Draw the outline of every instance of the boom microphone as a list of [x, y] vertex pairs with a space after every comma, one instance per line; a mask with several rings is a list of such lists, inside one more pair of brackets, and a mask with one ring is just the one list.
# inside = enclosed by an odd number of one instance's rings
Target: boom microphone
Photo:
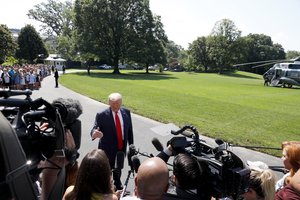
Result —
[[26, 95], [28, 98], [32, 93], [32, 91], [28, 89], [26, 90], [2, 90], [4, 89], [0, 90], [0, 97], [2, 97], [7, 98], [11, 96]]
[[124, 152], [120, 151], [118, 151], [116, 157], [115, 168], [118, 169], [123, 169], [124, 165], [124, 160], [125, 156]]
[[71, 124], [82, 114], [82, 107], [79, 101], [74, 99], [69, 98], [63, 99], [65, 98], [58, 98], [52, 102], [52, 105], [56, 107], [58, 110], [61, 116], [62, 121], [66, 124], [66, 125]]
[[162, 144], [161, 143], [157, 138], [153, 138], [152, 140], [152, 144], [153, 144], [157, 151], [163, 151], [163, 149], [164, 149]]
[[141, 164], [140, 160], [135, 154], [132, 158], [133, 168], [134, 166], [134, 170], [137, 174], [138, 170], [138, 169]]

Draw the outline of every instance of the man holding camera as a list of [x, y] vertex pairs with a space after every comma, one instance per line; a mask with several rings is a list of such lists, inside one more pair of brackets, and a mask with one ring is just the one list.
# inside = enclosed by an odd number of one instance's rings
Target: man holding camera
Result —
[[173, 175], [171, 178], [171, 184], [168, 190], [163, 197], [163, 199], [174, 200], [185, 199], [189, 200], [204, 199], [204, 195], [199, 193], [199, 189], [202, 183], [203, 178], [202, 176], [203, 170], [200, 164], [197, 160], [190, 155], [186, 153], [180, 153], [176, 152], [172, 146], [172, 142], [169, 142], [167, 148], [160, 152], [157, 156], [162, 159], [166, 162], [168, 161], [169, 157], [175, 155], [173, 163]]
[[132, 145], [134, 141], [133, 136], [133, 132], [131, 114], [129, 110], [121, 107], [122, 105], [122, 98], [121, 94], [117, 93], [111, 93], [108, 98], [110, 107], [105, 110], [101, 112], [96, 114], [94, 125], [91, 131], [91, 136], [93, 140], [99, 138], [98, 148], [104, 150], [108, 157], [110, 162], [111, 169], [113, 169], [113, 177], [115, 186], [117, 190], [124, 189], [120, 180], [121, 174], [121, 168], [115, 166], [116, 158], [118, 152], [123, 152], [126, 156], [127, 143]]

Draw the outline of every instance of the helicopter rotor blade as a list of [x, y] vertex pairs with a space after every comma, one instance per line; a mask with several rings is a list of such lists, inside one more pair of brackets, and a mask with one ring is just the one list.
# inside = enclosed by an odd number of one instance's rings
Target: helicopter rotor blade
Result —
[[255, 68], [264, 67], [262, 66], [272, 65], [278, 63], [278, 61], [274, 62], [265, 63], [260, 65], [259, 65], [251, 67], [254, 69]]
[[242, 63], [233, 65], [234, 67], [238, 66], [242, 66], [256, 64], [266, 63], [275, 62], [282, 62], [282, 60], [268, 60], [266, 61], [260, 61], [254, 62]]

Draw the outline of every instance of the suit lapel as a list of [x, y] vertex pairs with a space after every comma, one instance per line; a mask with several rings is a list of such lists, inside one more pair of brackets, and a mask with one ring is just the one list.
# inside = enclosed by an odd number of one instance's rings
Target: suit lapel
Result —
[[117, 133], [114, 119], [114, 116], [111, 109], [109, 107], [109, 117], [111, 121], [111, 124], [113, 125], [113, 129], [116, 136]]

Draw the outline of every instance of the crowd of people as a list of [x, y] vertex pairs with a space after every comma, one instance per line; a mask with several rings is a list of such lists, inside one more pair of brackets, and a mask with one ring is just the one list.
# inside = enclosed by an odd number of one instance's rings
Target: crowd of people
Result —
[[[207, 181], [202, 177], [203, 171], [201, 165], [194, 159], [190, 155], [183, 153], [178, 154], [174, 159], [173, 164], [173, 174], [171, 177], [165, 160], [168, 156], [165, 152], [161, 152], [161, 155], [146, 159], [139, 167], [134, 180], [135, 185], [133, 195], [122, 197], [121, 200], [136, 200], [140, 199], [151, 200], [175, 200], [184, 199], [188, 200], [207, 199], [214, 199], [212, 196], [208, 197], [201, 194], [198, 192], [208, 192], [199, 190], [199, 186]], [[276, 176], [272, 170], [264, 163], [260, 161], [250, 162], [247, 163], [251, 171], [249, 179], [249, 185], [247, 189], [240, 197], [245, 200], [296, 200], [300, 199], [300, 159], [299, 154], [300, 148], [300, 144], [293, 144], [289, 143], [288, 147], [283, 149], [285, 167], [289, 168], [289, 173], [280, 180], [277, 180]], [[75, 185], [68, 189], [65, 194], [64, 200], [87, 199], [107, 199], [106, 196], [110, 196], [110, 199], [120, 199], [120, 191], [113, 189], [110, 165], [107, 157], [104, 151], [100, 150], [93, 150], [88, 153], [82, 162]], [[87, 169], [86, 158], [94, 159]], [[96, 159], [94, 154], [97, 152], [104, 157]], [[293, 153], [297, 153], [298, 157], [293, 157]], [[100, 168], [101, 164], [106, 170]], [[225, 199], [231, 199], [230, 196]], [[275, 189], [276, 184], [277, 192]]]
[[24, 65], [2, 66], [0, 64], [0, 88], [8, 89], [23, 90], [27, 89], [36, 90], [40, 88], [43, 78], [51, 74], [51, 66], [50, 66], [43, 64], [24, 64]]

